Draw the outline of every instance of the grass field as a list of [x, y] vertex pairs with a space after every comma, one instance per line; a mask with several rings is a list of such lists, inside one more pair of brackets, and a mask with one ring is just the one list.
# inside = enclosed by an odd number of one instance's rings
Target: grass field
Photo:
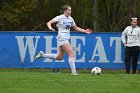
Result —
[[33, 70], [27, 69], [29, 70], [21, 69], [1, 69], [0, 72], [0, 93], [128, 93], [138, 93], [140, 90], [140, 76], [139, 74], [131, 75], [133, 74], [128, 75], [124, 74], [120, 71], [104, 71], [102, 75], [97, 75], [99, 76], [93, 75], [91, 75], [89, 71], [79, 71], [80, 75], [78, 76], [71, 76], [70, 72], [65, 71], [57, 73], [52, 73], [51, 71], [45, 70]]

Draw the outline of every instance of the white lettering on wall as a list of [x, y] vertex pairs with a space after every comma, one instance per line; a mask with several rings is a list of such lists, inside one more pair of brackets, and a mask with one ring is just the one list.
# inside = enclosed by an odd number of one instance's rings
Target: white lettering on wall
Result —
[[[28, 48], [30, 57], [31, 62], [33, 62], [36, 50], [37, 44], [38, 46], [38, 41], [40, 37], [41, 36], [34, 36], [36, 37], [32, 36], [18, 36], [14, 37], [17, 39], [17, 44], [18, 42], [19, 49], [21, 60], [21, 62], [24, 62], [25, 60], [25, 56]], [[32, 39], [35, 39], [35, 43], [34, 45], [34, 40]]]
[[[82, 50], [81, 52], [82, 46], [85, 46], [85, 37], [83, 36], [77, 36], [79, 37], [75, 36], [71, 36], [71, 45], [73, 49], [75, 55], [75, 59], [76, 58], [75, 61], [78, 62], [85, 62], [85, 54]], [[83, 43], [77, 43], [77, 40], [79, 40]], [[78, 56], [81, 56], [81, 58], [77, 59], [76, 57]], [[78, 46], [78, 47], [77, 48], [77, 46]]]
[[[99, 61], [98, 59], [97, 62], [106, 63], [110, 62], [109, 61], [108, 59], [107, 61], [107, 58], [103, 44], [102, 38], [100, 37], [96, 37], [97, 40], [94, 51], [93, 52], [92, 58], [90, 59], [95, 59], [95, 57], [99, 57]], [[90, 60], [89, 62], [95, 62], [91, 60]]]
[[121, 59], [122, 55], [121, 57], [121, 38], [119, 37], [110, 37], [110, 47], [112, 47], [114, 41], [115, 43], [115, 51], [114, 49], [115, 53], [115, 60], [112, 62], [117, 63], [123, 63], [123, 61]]

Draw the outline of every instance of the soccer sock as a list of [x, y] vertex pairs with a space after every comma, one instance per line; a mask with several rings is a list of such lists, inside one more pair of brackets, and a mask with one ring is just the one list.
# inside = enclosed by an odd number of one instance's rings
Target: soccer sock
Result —
[[70, 65], [71, 71], [72, 73], [76, 73], [75, 62], [74, 58], [69, 58], [69, 60], [68, 60]]
[[42, 57], [52, 59], [56, 59], [57, 55], [58, 54], [43, 54]]

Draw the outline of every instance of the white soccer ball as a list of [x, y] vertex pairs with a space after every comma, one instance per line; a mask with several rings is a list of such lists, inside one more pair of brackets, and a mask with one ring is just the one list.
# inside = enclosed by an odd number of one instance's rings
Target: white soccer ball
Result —
[[99, 75], [101, 74], [101, 68], [97, 67], [94, 67], [91, 71], [92, 74]]

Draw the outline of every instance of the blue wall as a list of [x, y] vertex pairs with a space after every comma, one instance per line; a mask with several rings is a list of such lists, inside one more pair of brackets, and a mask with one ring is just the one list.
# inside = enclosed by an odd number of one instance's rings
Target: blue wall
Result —
[[[40, 59], [34, 62], [33, 60], [35, 56], [41, 50], [48, 53], [56, 53], [58, 49], [56, 39], [57, 33], [55, 32], [0, 32], [0, 68], [69, 68], [68, 59], [68, 55], [65, 55], [64, 60], [60, 61], [51, 60], [47, 59]], [[76, 67], [79, 68], [91, 68], [97, 66], [102, 67], [100, 68], [116, 69], [120, 69], [124, 68], [124, 48], [121, 42], [121, 33], [93, 33], [89, 35], [81, 33], [73, 32], [71, 34], [71, 39], [70, 41], [75, 54], [76, 60]]]

